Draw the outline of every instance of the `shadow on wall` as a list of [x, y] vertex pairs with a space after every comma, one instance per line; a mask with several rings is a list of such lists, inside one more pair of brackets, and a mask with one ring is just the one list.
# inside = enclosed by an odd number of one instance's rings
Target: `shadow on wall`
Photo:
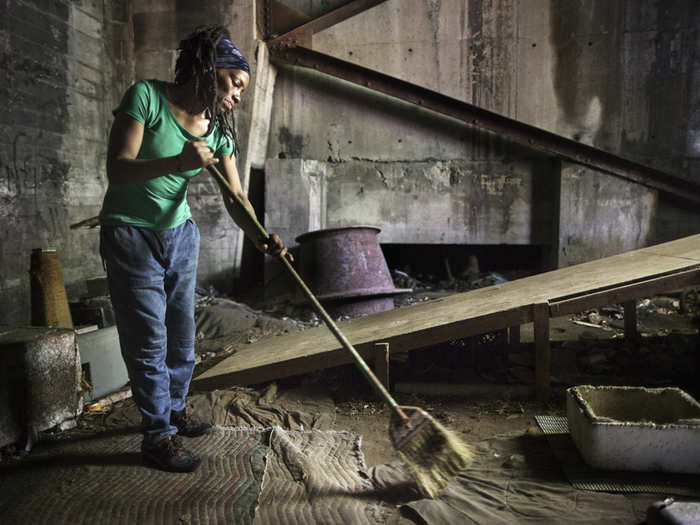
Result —
[[618, 144], [617, 132], [621, 107], [619, 79], [623, 77], [620, 53], [610, 53], [609, 49], [621, 49], [623, 33], [620, 13], [624, 8], [621, 2], [592, 1], [584, 2], [571, 2], [567, 0], [551, 0], [551, 35], [554, 58], [553, 78], [559, 116], [556, 132], [575, 140], [611, 151], [616, 151]]
[[551, 0], [551, 36], [554, 53], [554, 88], [559, 104], [558, 132], [578, 140], [682, 176], [693, 175], [686, 157], [696, 158], [700, 152], [694, 152], [695, 137], [700, 133], [700, 69], [696, 61], [700, 4], [695, 0], [681, 0], [674, 2], [603, 1], [571, 2], [567, 0]]
[[[629, 0], [621, 2], [550, 0], [551, 39], [554, 57], [553, 78], [559, 117], [556, 132], [573, 139], [685, 178], [698, 179], [699, 163], [691, 146], [700, 126], [700, 90], [697, 86], [700, 70], [695, 61], [700, 17], [700, 4], [694, 0], [671, 2], [640, 2]], [[644, 245], [655, 244], [700, 232], [700, 214], [690, 205], [659, 195], [642, 221], [649, 221], [648, 234], [640, 242]], [[629, 188], [633, 195], [643, 191], [639, 189]]]
[[657, 204], [651, 225], [651, 230], [649, 236], [649, 244], [651, 245], [676, 239], [682, 237], [693, 235], [700, 233], [700, 212], [695, 204], [680, 201], [664, 196], [660, 196], [657, 200]]

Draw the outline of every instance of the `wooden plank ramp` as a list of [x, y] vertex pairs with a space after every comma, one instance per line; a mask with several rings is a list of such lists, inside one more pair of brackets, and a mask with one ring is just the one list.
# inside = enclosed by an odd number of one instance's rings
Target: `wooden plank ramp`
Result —
[[[434, 344], [531, 322], [537, 317], [544, 323], [550, 317], [613, 303], [631, 300], [644, 295], [700, 283], [700, 234], [669, 242], [517, 280], [453, 295], [431, 301], [338, 323], [340, 329], [366, 360], [374, 360], [375, 343], [389, 343], [391, 353], [404, 352]], [[194, 379], [197, 388], [219, 388], [228, 386], [253, 384], [349, 363], [353, 360], [324, 325], [304, 331], [266, 338], [250, 345], [242, 346], [232, 355]], [[536, 341], [538, 365], [537, 380], [539, 393], [544, 393], [549, 382], [549, 356], [548, 341]]]

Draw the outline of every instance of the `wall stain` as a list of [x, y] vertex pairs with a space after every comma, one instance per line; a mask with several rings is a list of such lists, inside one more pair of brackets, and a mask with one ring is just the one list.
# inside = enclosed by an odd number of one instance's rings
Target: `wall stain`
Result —
[[624, 85], [624, 21], [628, 2], [608, 2], [597, 0], [586, 0], [578, 2], [567, 0], [550, 0], [551, 39], [553, 50], [553, 77], [554, 89], [560, 112], [559, 132], [573, 139], [609, 150], [616, 150], [619, 140], [619, 123], [622, 105], [622, 92]]
[[483, 6], [481, 1], [470, 1], [468, 5], [468, 12], [467, 19], [469, 30], [469, 44], [471, 60], [471, 101], [475, 106], [480, 106], [481, 102], [480, 92], [481, 76], [481, 72], [486, 61], [486, 45], [482, 35], [483, 15]]
[[522, 182], [521, 178], [509, 175], [500, 175], [496, 177], [492, 175], [481, 175], [480, 185], [488, 195], [497, 196], [503, 196], [506, 190], [514, 187], [519, 188]]
[[440, 75], [442, 69], [440, 66], [440, 13], [442, 1], [440, 0], [428, 0], [427, 4], [427, 16], [431, 26], [435, 63], [435, 67], [434, 69], [437, 73], [437, 82], [438, 90], [440, 90], [442, 85]]
[[[684, 161], [691, 138], [700, 127], [700, 68], [696, 65], [700, 22], [700, 3], [696, 0], [680, 0], [673, 2], [658, 0], [628, 0], [613, 2], [598, 0], [550, 0], [551, 40], [553, 52], [553, 82], [560, 113], [557, 132], [569, 137], [671, 172], [688, 174], [691, 170]], [[632, 122], [635, 129], [625, 129]]]
[[[689, 137], [700, 130], [700, 66], [696, 65], [698, 44], [698, 28], [700, 24], [700, 4], [695, 0], [686, 0], [673, 2], [654, 1], [656, 34], [653, 42], [654, 50], [650, 76], [647, 86], [648, 99], [655, 102], [650, 105], [649, 112], [650, 136], [644, 147], [648, 156], [650, 149], [655, 155], [664, 156], [671, 155], [679, 159], [685, 156]], [[682, 169], [678, 160], [674, 168], [678, 170]]]
[[304, 143], [305, 143], [303, 135], [298, 135], [291, 133], [290, 129], [285, 126], [280, 126], [278, 133], [278, 142], [283, 149], [280, 153], [280, 155], [284, 154], [285, 158], [302, 158], [303, 156]]
[[467, 71], [467, 58], [469, 53], [468, 48], [468, 39], [466, 34], [467, 24], [467, 15], [466, 6], [463, 1], [460, 6], [459, 19], [460, 34], [459, 59], [461, 67], [459, 69], [459, 84], [463, 91], [462, 98], [466, 101], [469, 94], [467, 83], [468, 78]]

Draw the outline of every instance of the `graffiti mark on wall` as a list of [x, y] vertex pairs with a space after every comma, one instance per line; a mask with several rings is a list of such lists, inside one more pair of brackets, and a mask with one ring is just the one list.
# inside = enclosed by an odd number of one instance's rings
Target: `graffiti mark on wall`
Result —
[[43, 140], [41, 132], [31, 135], [23, 131], [18, 131], [10, 142], [0, 148], [0, 196], [18, 198], [27, 197], [42, 198], [46, 196], [53, 200], [63, 195], [63, 188], [70, 166], [56, 158], [56, 152], [52, 155], [48, 155], [45, 150], [38, 149], [36, 145], [41, 145]]

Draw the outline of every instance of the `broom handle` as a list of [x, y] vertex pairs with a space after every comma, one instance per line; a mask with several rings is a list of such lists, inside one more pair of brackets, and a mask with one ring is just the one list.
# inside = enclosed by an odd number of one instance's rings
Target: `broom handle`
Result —
[[[333, 334], [345, 349], [349, 351], [358, 367], [365, 377], [390, 407], [405, 421], [409, 418], [371, 370], [357, 351], [340, 330], [309, 288], [293, 267], [286, 257], [280, 257], [282, 261], [288, 270]], [[263, 239], [267, 240], [271, 237], [264, 228], [251, 213], [231, 188], [228, 182], [221, 173], [213, 164], [207, 167], [217, 181], [225, 188], [236, 204], [246, 212]]]

